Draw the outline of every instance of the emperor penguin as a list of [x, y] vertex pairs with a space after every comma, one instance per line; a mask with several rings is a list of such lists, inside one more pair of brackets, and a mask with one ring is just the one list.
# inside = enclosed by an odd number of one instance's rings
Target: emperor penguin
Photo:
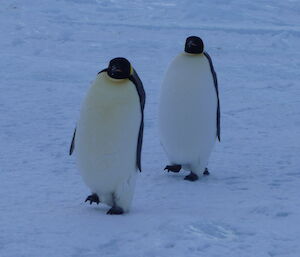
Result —
[[217, 76], [211, 59], [207, 52], [204, 51], [204, 45], [202, 39], [195, 36], [186, 38], [185, 51], [181, 53], [172, 61], [167, 70], [161, 88], [159, 106], [159, 128], [160, 140], [168, 158], [170, 163], [164, 168], [169, 172], [179, 172], [182, 168], [191, 172], [184, 180], [195, 181], [202, 175], [210, 175], [207, 166], [209, 157], [214, 146], [216, 139], [220, 140], [220, 107]]
[[80, 116], [74, 132], [70, 148], [70, 155], [75, 151], [77, 165], [85, 183], [90, 189], [92, 194], [87, 197], [85, 201], [91, 204], [94, 202], [98, 204], [101, 202], [111, 206], [106, 214], [122, 214], [129, 211], [134, 193], [135, 183], [137, 171], [141, 171], [141, 155], [143, 136], [144, 118], [145, 92], [140, 78], [127, 59], [119, 57], [111, 60], [107, 69], [105, 69], [99, 72], [94, 82], [89, 89], [81, 107]]

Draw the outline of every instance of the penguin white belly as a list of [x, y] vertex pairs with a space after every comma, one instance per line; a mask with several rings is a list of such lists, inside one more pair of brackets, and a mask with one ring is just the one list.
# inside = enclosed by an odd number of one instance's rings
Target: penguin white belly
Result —
[[162, 86], [161, 91], [159, 111], [159, 128], [161, 141], [171, 164], [180, 164], [187, 169], [192, 169], [196, 173], [202, 173], [207, 164], [209, 156], [213, 148], [216, 138], [216, 129], [217, 97], [213, 79], [208, 61], [204, 55], [195, 55], [181, 54], [173, 60], [165, 76]]
[[[133, 83], [129, 80], [121, 83], [112, 81], [105, 72], [99, 74], [96, 80], [89, 90], [80, 113], [80, 118], [77, 127], [75, 143], [76, 147], [76, 156], [78, 167], [85, 182], [92, 192], [98, 194], [101, 201], [111, 205], [113, 200], [112, 195], [116, 193], [123, 194], [128, 194], [128, 198], [132, 198], [136, 171], [136, 156], [137, 142], [141, 117], [141, 112], [138, 94]], [[132, 201], [125, 196], [125, 202]], [[126, 206], [121, 206], [126, 209]]]

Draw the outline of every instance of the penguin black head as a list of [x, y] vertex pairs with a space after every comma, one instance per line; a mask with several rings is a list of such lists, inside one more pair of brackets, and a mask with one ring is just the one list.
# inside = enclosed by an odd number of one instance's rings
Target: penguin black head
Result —
[[129, 78], [129, 77], [131, 73], [131, 65], [129, 61], [125, 58], [120, 57], [116, 58], [115, 58], [110, 61], [107, 71], [107, 73], [111, 78], [118, 79], [124, 79]]
[[185, 48], [185, 52], [192, 54], [199, 54], [203, 53], [204, 47], [204, 45], [202, 39], [196, 36], [191, 36], [186, 39]]

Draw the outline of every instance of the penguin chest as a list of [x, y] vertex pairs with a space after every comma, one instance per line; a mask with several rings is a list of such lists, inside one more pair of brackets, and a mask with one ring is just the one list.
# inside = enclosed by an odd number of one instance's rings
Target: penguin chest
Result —
[[76, 136], [76, 153], [78, 165], [85, 182], [92, 188], [98, 188], [100, 183], [103, 188], [115, 185], [129, 177], [131, 173], [136, 171], [136, 151], [139, 128], [141, 117], [139, 99], [134, 85], [129, 81], [125, 83], [112, 83], [101, 74], [89, 91], [81, 109], [80, 117], [77, 128], [79, 133]]
[[209, 64], [205, 57], [197, 58], [192, 58], [181, 56], [174, 60], [167, 72], [162, 85], [159, 112], [159, 121], [161, 141], [168, 154], [175, 156], [173, 159], [177, 159], [181, 162], [198, 158], [204, 151], [210, 151], [215, 141], [216, 135], [217, 96], [215, 91], [213, 78], [210, 69]]

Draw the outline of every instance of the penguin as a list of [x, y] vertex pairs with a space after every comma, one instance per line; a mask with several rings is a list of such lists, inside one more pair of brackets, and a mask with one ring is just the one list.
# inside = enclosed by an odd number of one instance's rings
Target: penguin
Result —
[[191, 36], [186, 39], [184, 52], [179, 54], [170, 64], [167, 70], [160, 90], [159, 111], [158, 117], [160, 141], [165, 151], [170, 163], [164, 168], [169, 172], [178, 172], [182, 169], [190, 171], [189, 175], [185, 176], [184, 180], [193, 181], [198, 180], [201, 175], [210, 175], [207, 168], [208, 160], [216, 140], [220, 140], [220, 106], [217, 76], [211, 58], [208, 53], [204, 51], [204, 45], [202, 39], [196, 36]]
[[79, 170], [85, 183], [90, 189], [92, 194], [87, 197], [85, 202], [100, 204], [100, 202], [107, 204], [111, 207], [106, 214], [116, 215], [129, 212], [134, 192], [137, 171], [141, 171], [141, 154], [143, 138], [144, 119], [145, 93], [142, 82], [128, 60], [121, 57], [110, 60], [108, 68], [99, 72], [94, 82], [89, 89], [81, 107], [80, 116], [74, 131], [69, 152], [70, 156], [75, 151], [76, 162]]

